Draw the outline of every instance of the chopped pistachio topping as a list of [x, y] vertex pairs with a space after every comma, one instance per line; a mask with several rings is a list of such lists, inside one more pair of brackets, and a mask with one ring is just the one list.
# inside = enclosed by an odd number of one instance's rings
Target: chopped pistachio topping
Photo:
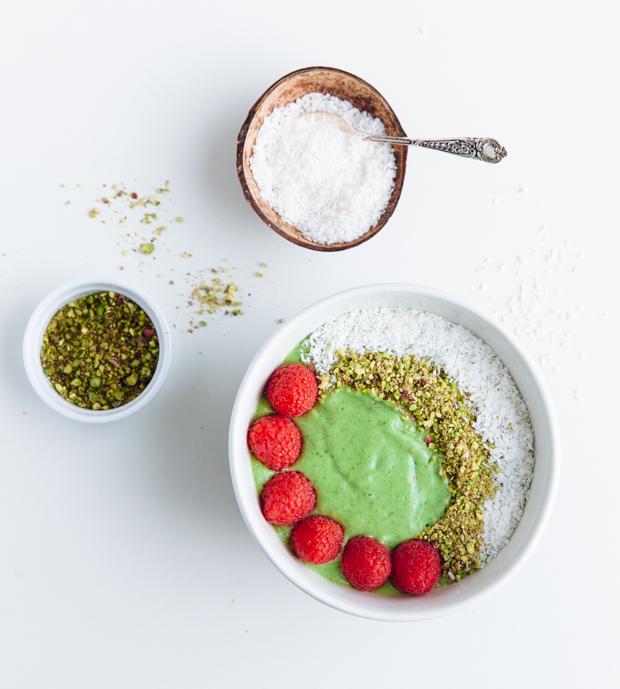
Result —
[[321, 396], [344, 385], [358, 391], [371, 394], [396, 405], [427, 432], [426, 442], [430, 449], [435, 449], [444, 457], [439, 472], [447, 478], [451, 501], [443, 517], [417, 536], [429, 542], [438, 549], [442, 556], [442, 573], [452, 581], [461, 579], [468, 573], [479, 566], [478, 555], [483, 544], [484, 524], [483, 504], [496, 490], [494, 477], [497, 470], [481, 437], [474, 428], [475, 417], [467, 401], [468, 394], [460, 391], [455, 381], [442, 372], [438, 372], [424, 360], [408, 356], [397, 357], [384, 353], [345, 351], [339, 350], [330, 373], [322, 377], [318, 388]]
[[140, 245], [140, 252], [143, 254], [151, 254], [154, 250], [154, 244], [150, 243], [144, 243]]
[[80, 407], [98, 410], [115, 408], [127, 403], [139, 395], [147, 386], [156, 368], [159, 354], [158, 336], [151, 321], [143, 310], [125, 296], [112, 292], [100, 292], [67, 304], [55, 314], [44, 333], [41, 354], [43, 370], [59, 394], [68, 401]]

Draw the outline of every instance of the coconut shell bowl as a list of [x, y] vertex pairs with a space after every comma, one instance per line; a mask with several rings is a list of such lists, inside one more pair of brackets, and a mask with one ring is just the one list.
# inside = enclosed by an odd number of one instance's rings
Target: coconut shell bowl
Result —
[[292, 243], [312, 250], [328, 252], [345, 250], [363, 243], [378, 233], [385, 225], [395, 210], [401, 194], [406, 170], [407, 146], [393, 146], [397, 169], [394, 186], [389, 202], [378, 223], [363, 235], [352, 241], [326, 245], [307, 240], [296, 227], [284, 221], [268, 203], [263, 200], [250, 168], [250, 160], [257, 135], [265, 119], [276, 108], [284, 106], [309, 93], [330, 94], [342, 100], [348, 101], [355, 107], [381, 120], [389, 136], [406, 136], [396, 115], [384, 97], [368, 83], [356, 76], [341, 70], [325, 67], [309, 67], [289, 73], [270, 86], [252, 107], [239, 133], [237, 143], [237, 172], [245, 198], [256, 213], [270, 228]]

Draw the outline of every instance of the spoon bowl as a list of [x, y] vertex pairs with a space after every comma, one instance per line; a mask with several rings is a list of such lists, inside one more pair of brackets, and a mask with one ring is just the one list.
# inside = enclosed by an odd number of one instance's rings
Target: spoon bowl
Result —
[[265, 119], [275, 108], [282, 107], [309, 93], [330, 94], [342, 100], [348, 101], [355, 107], [381, 120], [389, 136], [404, 137], [405, 133], [395, 113], [382, 95], [368, 83], [356, 76], [341, 70], [327, 67], [308, 67], [287, 74], [271, 86], [257, 101], [251, 109], [240, 131], [237, 142], [237, 172], [245, 198], [256, 213], [270, 228], [292, 243], [312, 250], [328, 252], [345, 250], [363, 243], [378, 233], [385, 225], [394, 212], [401, 194], [406, 170], [407, 148], [403, 146], [393, 146], [397, 170], [392, 193], [387, 206], [377, 224], [360, 237], [352, 241], [327, 245], [308, 240], [297, 228], [283, 220], [261, 196], [260, 191], [252, 175], [250, 160], [258, 133]]

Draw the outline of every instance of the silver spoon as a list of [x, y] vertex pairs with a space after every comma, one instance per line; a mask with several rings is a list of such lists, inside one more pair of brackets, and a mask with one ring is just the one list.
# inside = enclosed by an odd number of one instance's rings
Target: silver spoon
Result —
[[325, 112], [313, 112], [300, 116], [300, 119], [317, 122], [334, 124], [344, 131], [358, 135], [363, 139], [383, 143], [416, 146], [438, 150], [468, 158], [474, 158], [484, 162], [496, 164], [507, 156], [507, 151], [496, 140], [489, 138], [471, 138], [467, 137], [455, 139], [433, 140], [411, 139], [403, 137], [396, 137], [384, 135], [375, 135], [360, 131], [344, 118], [333, 113]]

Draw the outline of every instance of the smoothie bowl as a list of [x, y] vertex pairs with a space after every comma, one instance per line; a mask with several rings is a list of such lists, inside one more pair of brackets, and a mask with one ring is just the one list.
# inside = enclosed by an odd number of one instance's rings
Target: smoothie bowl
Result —
[[[231, 419], [229, 446], [232, 478], [239, 506], [248, 527], [275, 565], [294, 583], [317, 599], [345, 612], [382, 620], [407, 621], [443, 615], [502, 585], [523, 564], [539, 539], [551, 509], [558, 478], [559, 446], [556, 418], [545, 384], [525, 353], [506, 332], [452, 296], [422, 287], [405, 285], [374, 285], [346, 291], [311, 306], [286, 324], [256, 355], [241, 385]], [[318, 393], [303, 410], [278, 409], [276, 370], [298, 370], [316, 381]], [[279, 420], [301, 436], [301, 451], [279, 464], [264, 458], [258, 432], [261, 423]], [[314, 526], [331, 525], [332, 554], [314, 562], [302, 543]], [[434, 571], [427, 589], [408, 588], [407, 578], [413, 576], [407, 558], [413, 551], [431, 555], [424, 572]], [[282, 490], [296, 482], [309, 493], [293, 503], [298, 513], [282, 517]], [[371, 584], [355, 567], [373, 561]]]

